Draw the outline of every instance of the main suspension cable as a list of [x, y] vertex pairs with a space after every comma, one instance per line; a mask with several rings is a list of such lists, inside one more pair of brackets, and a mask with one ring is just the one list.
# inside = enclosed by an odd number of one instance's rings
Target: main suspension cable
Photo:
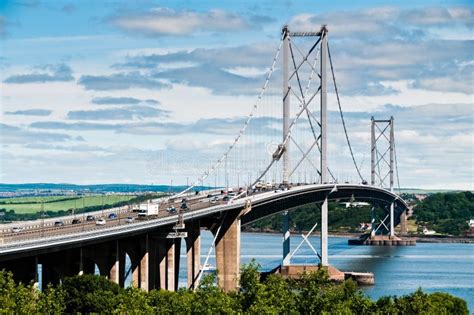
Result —
[[283, 36], [282, 34], [278, 48], [275, 55], [273, 59], [272, 65], [257, 99], [244, 125], [233, 142], [228, 148], [220, 159], [198, 179], [185, 189], [176, 195], [175, 198], [182, 195], [194, 188], [200, 183], [201, 183], [218, 168], [227, 157], [228, 155], [239, 141], [247, 128], [255, 113], [266, 90], [271, 77], [275, 69], [276, 63], [278, 59], [281, 49], [283, 42]]
[[353, 152], [351, 144], [349, 139], [345, 122], [343, 114], [339, 96], [336, 82], [334, 70], [330, 51], [329, 46], [329, 42], [327, 45], [328, 55], [330, 63], [330, 67], [331, 69], [334, 86], [337, 100], [341, 119], [346, 139], [350, 152], [354, 165], [361, 180], [361, 181], [365, 181], [356, 162]]

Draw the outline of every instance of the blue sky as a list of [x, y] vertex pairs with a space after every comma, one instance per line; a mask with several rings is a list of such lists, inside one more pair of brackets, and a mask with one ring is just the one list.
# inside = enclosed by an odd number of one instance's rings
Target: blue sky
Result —
[[[2, 0], [0, 4], [1, 133], [0, 182], [142, 183], [183, 183], [189, 178], [190, 182], [222, 155], [235, 136], [254, 104], [279, 42], [281, 26], [288, 24], [291, 30], [318, 30], [321, 24], [328, 24], [330, 46], [334, 61], [338, 86], [357, 160], [368, 178], [370, 116], [385, 118], [394, 115], [401, 187], [474, 189], [473, 20], [473, 5], [468, 1], [336, 1], [317, 3], [310, 1], [82, 1]], [[331, 167], [341, 180], [356, 180], [338, 118], [334, 94], [329, 90], [330, 154]], [[282, 137], [273, 129], [279, 122], [276, 110], [260, 109], [258, 124], [250, 133], [266, 133], [262, 148]], [[262, 107], [278, 106], [279, 96], [269, 94]], [[278, 63], [271, 91], [278, 93], [281, 85], [277, 80], [280, 68]], [[249, 145], [244, 138], [242, 146]]]

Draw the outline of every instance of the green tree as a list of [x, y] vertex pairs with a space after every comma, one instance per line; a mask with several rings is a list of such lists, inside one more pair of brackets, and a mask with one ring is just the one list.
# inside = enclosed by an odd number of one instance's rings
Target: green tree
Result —
[[149, 301], [150, 305], [155, 313], [160, 314], [192, 314], [193, 308], [193, 303], [195, 298], [195, 294], [191, 291], [183, 289], [181, 289], [176, 292], [161, 290], [153, 290], [149, 292]]
[[279, 275], [269, 275], [262, 285], [258, 289], [250, 306], [247, 311], [250, 314], [298, 314], [297, 307], [297, 297], [292, 287], [291, 282], [284, 279]]
[[420, 289], [411, 294], [400, 297], [394, 299], [394, 303], [398, 310], [398, 313], [403, 314], [458, 314], [463, 315], [468, 313], [467, 303], [463, 300], [445, 293], [440, 293], [426, 294]]
[[65, 311], [65, 293], [62, 286], [54, 287], [50, 285], [43, 291], [39, 294], [39, 298], [37, 308], [37, 312], [40, 314], [63, 314]]
[[216, 286], [216, 278], [215, 274], [211, 274], [202, 278], [202, 281], [199, 287], [195, 292], [195, 296], [192, 313], [195, 314], [206, 314], [210, 315], [219, 314], [223, 314], [242, 313], [240, 302], [237, 293], [225, 293], [223, 290]]
[[16, 284], [13, 278], [13, 274], [4, 270], [0, 271], [0, 313], [13, 314], [31, 314], [36, 312], [36, 304], [38, 297], [34, 288], [30, 285], [25, 285], [21, 283]]
[[64, 279], [63, 288], [65, 292], [66, 312], [71, 313], [89, 313], [93, 312], [102, 313], [106, 312], [109, 313], [116, 309], [118, 302], [118, 298], [121, 291], [120, 287], [103, 276], [87, 275], [82, 275]]
[[141, 289], [133, 287], [120, 291], [118, 298], [118, 303], [115, 310], [116, 311], [121, 314], [153, 314], [154, 312], [153, 308], [150, 304], [150, 294]]

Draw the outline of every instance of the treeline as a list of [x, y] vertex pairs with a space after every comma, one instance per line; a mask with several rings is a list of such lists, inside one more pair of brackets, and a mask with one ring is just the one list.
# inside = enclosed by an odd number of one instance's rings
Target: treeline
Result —
[[[13, 210], [8, 210], [4, 208], [0, 205], [0, 222], [5, 222], [31, 220], [35, 220], [43, 218], [50, 218], [63, 216], [72, 214], [72, 210], [46, 211], [43, 213], [39, 211], [35, 213], [17, 213]], [[83, 208], [79, 208], [75, 210], [75, 214], [80, 214], [95, 211], [99, 211], [103, 209], [107, 209], [111, 208], [124, 206], [139, 203], [151, 199], [157, 198], [162, 196], [165, 194], [143, 194], [145, 195], [140, 195], [127, 201], [122, 201], [108, 204], [92, 206], [87, 206]]]
[[374, 302], [363, 294], [352, 280], [341, 283], [330, 282], [326, 272], [322, 270], [311, 274], [305, 274], [296, 280], [286, 280], [277, 275], [271, 275], [262, 281], [256, 264], [252, 263], [243, 267], [240, 282], [240, 288], [237, 292], [225, 293], [215, 285], [214, 276], [205, 277], [196, 291], [181, 289], [177, 292], [154, 290], [147, 292], [134, 288], [123, 289], [103, 277], [88, 275], [77, 276], [65, 279], [62, 285], [55, 287], [48, 286], [43, 292], [39, 292], [30, 285], [15, 284], [10, 273], [0, 271], [0, 314], [18, 314], [106, 313], [135, 314], [454, 314], [459, 315], [468, 314], [467, 304], [464, 300], [445, 293], [426, 294], [420, 290], [402, 297], [383, 297]]
[[437, 232], [454, 235], [462, 235], [468, 228], [468, 223], [469, 219], [474, 219], [474, 194], [469, 191], [464, 192], [450, 193], [438, 193], [430, 195], [422, 201], [417, 202], [414, 208], [414, 217], [419, 225], [425, 225]]
[[[360, 223], [365, 222], [370, 222], [372, 217], [371, 206], [357, 207], [346, 207], [336, 203], [329, 203], [329, 214], [328, 221], [329, 229], [332, 231], [358, 232]], [[318, 205], [314, 204], [310, 204], [293, 209], [290, 213], [290, 228], [298, 232], [310, 230], [315, 223], [320, 221], [320, 209]], [[282, 226], [282, 215], [278, 214], [273, 216], [257, 221], [243, 228], [252, 231], [280, 231]], [[377, 207], [374, 210], [374, 217], [383, 217], [384, 210]]]

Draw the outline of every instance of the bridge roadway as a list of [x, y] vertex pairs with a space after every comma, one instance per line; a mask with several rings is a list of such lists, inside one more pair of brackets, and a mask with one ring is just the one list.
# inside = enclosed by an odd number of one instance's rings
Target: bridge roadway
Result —
[[[21, 233], [5, 233], [0, 241], [0, 267], [6, 266], [13, 270], [15, 260], [39, 257], [46, 264], [51, 263], [47, 256], [55, 256], [59, 253], [79, 249], [82, 257], [84, 249], [98, 247], [104, 244], [116, 244], [105, 251], [108, 257], [96, 257], [95, 261], [107, 260], [106, 268], [97, 264], [102, 273], [118, 283], [124, 283], [117, 272], [118, 260], [118, 249], [119, 243], [128, 239], [138, 240], [134, 247], [146, 242], [146, 250], [137, 263], [147, 273], [136, 277], [137, 286], [147, 289], [159, 287], [169, 289], [177, 288], [177, 275], [171, 277], [169, 267], [173, 273], [179, 272], [179, 257], [176, 253], [179, 241], [166, 239], [166, 234], [172, 231], [178, 220], [178, 214], [169, 213], [165, 210], [170, 204], [162, 204], [158, 217], [147, 220], [136, 220], [132, 223], [125, 223], [124, 218], [137, 215], [132, 212], [124, 212], [120, 214], [120, 219], [110, 220], [103, 226], [96, 226], [94, 221], [76, 225], [67, 224], [63, 227], [49, 228], [43, 231], [37, 227]], [[240, 254], [240, 224], [247, 224], [267, 216], [305, 204], [322, 202], [326, 197], [330, 200], [348, 200], [354, 197], [358, 200], [386, 204], [395, 203], [396, 218], [407, 209], [407, 204], [396, 195], [384, 189], [364, 185], [350, 184], [313, 184], [301, 186], [296, 186], [288, 190], [261, 192], [225, 203], [221, 201], [211, 205], [206, 196], [191, 198], [188, 204], [189, 208], [183, 215], [189, 236], [185, 239], [188, 252], [188, 284], [192, 287], [197, 272], [200, 268], [200, 248], [194, 250], [194, 246], [200, 246], [199, 230], [203, 227], [218, 235], [216, 241], [216, 253], [219, 283], [226, 291], [235, 288], [235, 280], [238, 275], [238, 258]], [[149, 283], [150, 271], [152, 264], [148, 254], [148, 243], [152, 236], [159, 242], [169, 242], [158, 261], [166, 261], [166, 277], [161, 269], [152, 281], [156, 284]], [[180, 204], [180, 199], [173, 203], [177, 209]], [[143, 257], [147, 257], [147, 263], [143, 265]], [[196, 225], [198, 230], [189, 230]], [[123, 249], [132, 253], [133, 249]], [[191, 250], [193, 257], [189, 258]], [[117, 253], [113, 254], [116, 247]]]

